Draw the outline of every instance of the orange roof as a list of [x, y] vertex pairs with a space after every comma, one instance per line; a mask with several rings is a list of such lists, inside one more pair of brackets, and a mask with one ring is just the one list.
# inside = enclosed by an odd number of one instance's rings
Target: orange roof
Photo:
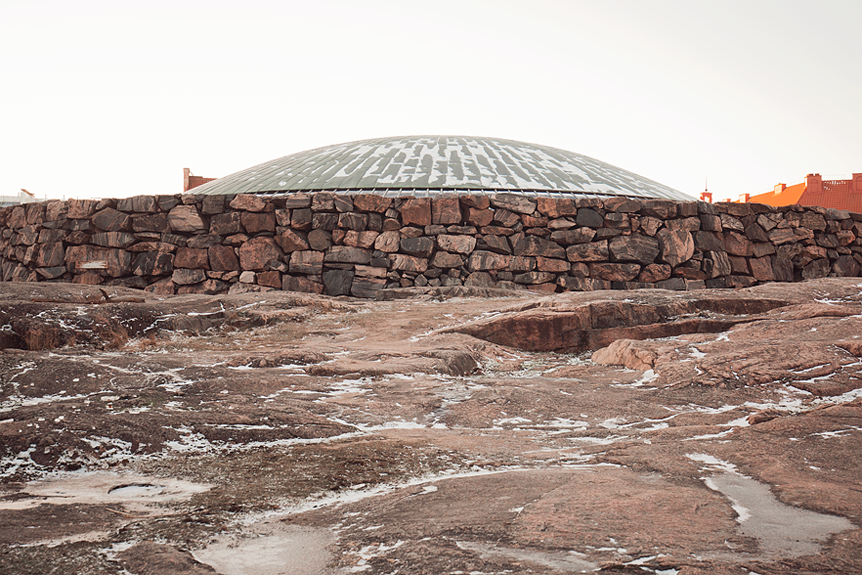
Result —
[[762, 194], [751, 196], [748, 201], [754, 203], [766, 204], [775, 207], [785, 206], [798, 204], [803, 194], [806, 190], [806, 184], [803, 182], [786, 188], [781, 192], [777, 194], [773, 191]]

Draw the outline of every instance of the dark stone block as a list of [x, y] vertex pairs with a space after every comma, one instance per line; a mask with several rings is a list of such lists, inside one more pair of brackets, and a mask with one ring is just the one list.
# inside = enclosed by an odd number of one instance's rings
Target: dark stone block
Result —
[[346, 295], [350, 294], [351, 289], [355, 275], [353, 271], [339, 270], [333, 270], [323, 271], [322, 278], [325, 286], [327, 294], [336, 296], [339, 295]]
[[627, 261], [640, 263], [645, 265], [653, 263], [660, 252], [659, 241], [654, 238], [637, 234], [633, 234], [629, 236], [620, 236], [613, 239], [609, 242], [609, 249], [611, 257], [614, 261], [626, 262]]
[[604, 218], [600, 213], [593, 209], [589, 208], [582, 208], [577, 211], [576, 221], [577, 225], [582, 227], [599, 228], [603, 227], [604, 223]]
[[151, 276], [168, 274], [173, 272], [173, 254], [154, 251], [142, 252], [135, 258], [131, 271], [137, 276]]
[[429, 237], [422, 236], [418, 237], [401, 239], [400, 243], [400, 251], [413, 256], [424, 258], [430, 257], [435, 245], [435, 240]]

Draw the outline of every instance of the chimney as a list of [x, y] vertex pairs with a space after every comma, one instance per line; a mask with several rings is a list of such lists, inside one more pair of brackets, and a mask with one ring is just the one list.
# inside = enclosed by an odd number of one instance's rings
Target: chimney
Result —
[[183, 187], [183, 192], [186, 192], [190, 189], [189, 184], [189, 178], [191, 174], [191, 172], [189, 168], [183, 168], [183, 174], [184, 178]]
[[705, 191], [700, 194], [700, 200], [705, 202], [712, 203], [713, 201], [713, 196], [712, 192]]
[[740, 194], [739, 199], [739, 203], [746, 203], [748, 202], [750, 198], [750, 194], [748, 193], [744, 193], [746, 194]]
[[807, 174], [805, 178], [806, 190], [807, 193], [821, 193], [823, 189], [822, 186], [822, 176], [818, 173], [813, 174]]
[[780, 183], [774, 186], [774, 194], [777, 195], [783, 192], [786, 188], [786, 184], [782, 183]]

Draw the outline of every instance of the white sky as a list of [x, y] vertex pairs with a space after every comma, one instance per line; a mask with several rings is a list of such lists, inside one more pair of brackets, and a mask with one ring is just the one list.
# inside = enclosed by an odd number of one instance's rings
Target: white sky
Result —
[[716, 199], [766, 192], [779, 182], [797, 183], [810, 171], [844, 178], [862, 168], [862, 0], [502, 0], [186, 1], [0, 0], [0, 195], [14, 195], [24, 187], [41, 198], [108, 197], [182, 192], [182, 168], [214, 178], [297, 151], [364, 138], [428, 134], [490, 136], [555, 146], [605, 161], [696, 196], [703, 190], [705, 176]]

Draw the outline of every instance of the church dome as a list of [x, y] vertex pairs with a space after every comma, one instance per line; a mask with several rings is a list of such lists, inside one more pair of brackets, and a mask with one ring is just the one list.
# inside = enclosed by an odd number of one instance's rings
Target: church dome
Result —
[[616, 196], [693, 201], [688, 195], [628, 171], [589, 157], [556, 148], [503, 139], [454, 136], [411, 136], [372, 139], [339, 144], [296, 153], [263, 163], [215, 180], [190, 190], [188, 194], [287, 194], [299, 192], [327, 191], [348, 194], [377, 194], [391, 197], [406, 196], [424, 197], [445, 194], [489, 194], [505, 192], [536, 196], [562, 195], [580, 197], [601, 197]]

